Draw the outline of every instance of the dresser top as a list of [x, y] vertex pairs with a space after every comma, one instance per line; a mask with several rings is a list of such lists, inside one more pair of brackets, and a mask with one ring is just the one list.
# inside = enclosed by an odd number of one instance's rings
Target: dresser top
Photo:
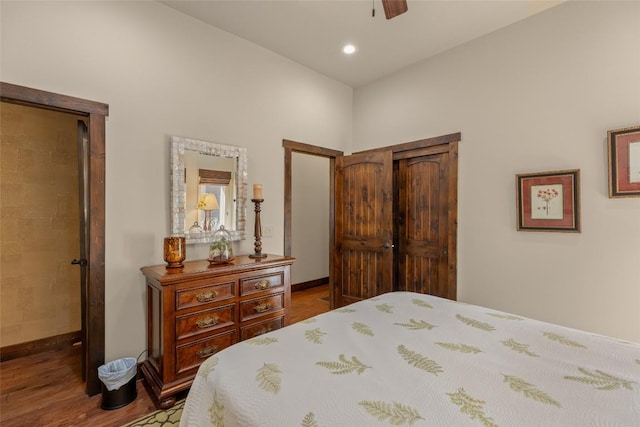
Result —
[[184, 267], [178, 268], [167, 268], [165, 264], [142, 267], [141, 270], [146, 277], [158, 280], [163, 285], [168, 285], [185, 280], [192, 280], [201, 276], [206, 277], [231, 274], [237, 272], [241, 272], [292, 264], [296, 258], [278, 255], [269, 254], [262, 258], [251, 258], [247, 255], [238, 256], [229, 263], [210, 263], [206, 260], [197, 260], [184, 262]]

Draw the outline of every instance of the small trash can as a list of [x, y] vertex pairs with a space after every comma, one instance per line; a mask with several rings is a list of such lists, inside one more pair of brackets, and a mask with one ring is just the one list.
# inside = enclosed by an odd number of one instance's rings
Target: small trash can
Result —
[[102, 383], [102, 393], [101, 408], [105, 410], [111, 410], [123, 407], [135, 400], [137, 396], [136, 382], [137, 364], [137, 360], [131, 357], [114, 360], [98, 367], [98, 376]]

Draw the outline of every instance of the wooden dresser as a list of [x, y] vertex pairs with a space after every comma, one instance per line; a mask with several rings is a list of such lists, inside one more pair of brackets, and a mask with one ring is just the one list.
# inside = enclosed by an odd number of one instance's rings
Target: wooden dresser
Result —
[[283, 327], [289, 323], [290, 298], [290, 267], [295, 258], [269, 255], [265, 258], [255, 259], [240, 255], [228, 264], [211, 265], [205, 260], [185, 262], [183, 268], [169, 269], [162, 265], [140, 268], [146, 278], [147, 300], [148, 308], [147, 359], [139, 366], [158, 407], [166, 409], [176, 402], [175, 394], [190, 387], [198, 368], [202, 362], [215, 353], [237, 342]]

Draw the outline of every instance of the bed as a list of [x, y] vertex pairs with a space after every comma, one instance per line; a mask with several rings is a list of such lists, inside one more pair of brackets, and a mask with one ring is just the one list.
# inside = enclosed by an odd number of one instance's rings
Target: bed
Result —
[[391, 292], [338, 309], [234, 345], [211, 357], [201, 365], [187, 398], [180, 426], [366, 426], [403, 425], [428, 426], [640, 426], [640, 345], [484, 308], [427, 295], [407, 292]]

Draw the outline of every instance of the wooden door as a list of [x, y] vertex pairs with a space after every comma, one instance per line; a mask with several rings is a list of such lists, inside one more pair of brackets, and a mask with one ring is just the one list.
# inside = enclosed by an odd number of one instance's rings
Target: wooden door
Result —
[[396, 201], [398, 210], [396, 236], [397, 243], [396, 254], [397, 276], [396, 289], [424, 293], [451, 299], [456, 299], [455, 274], [455, 262], [453, 266], [453, 277], [449, 277], [452, 258], [455, 254], [455, 239], [450, 238], [455, 235], [455, 215], [451, 216], [450, 186], [455, 185], [457, 181], [451, 178], [451, 166], [449, 148], [445, 146], [434, 150], [443, 152], [415, 157], [407, 153], [405, 157], [397, 160], [394, 176], [397, 189]]
[[335, 196], [335, 229], [334, 282], [332, 297], [332, 307], [338, 307], [393, 290], [393, 259], [392, 240], [393, 236], [392, 213], [393, 158], [391, 150], [336, 157]]
[[88, 128], [86, 124], [83, 120], [77, 120], [77, 140], [78, 168], [79, 210], [80, 214], [79, 223], [80, 251], [77, 255], [78, 259], [73, 259], [72, 264], [77, 264], [80, 270], [81, 320], [82, 360], [82, 380], [86, 382], [88, 375], [87, 369], [89, 365], [87, 344], [89, 339], [88, 333], [87, 302], [88, 275], [87, 274], [87, 255], [89, 251], [87, 238], [88, 234], [87, 223], [88, 212], [90, 208], [88, 204], [89, 196], [89, 181], [88, 176], [89, 172], [88, 168], [89, 164], [89, 139]]

